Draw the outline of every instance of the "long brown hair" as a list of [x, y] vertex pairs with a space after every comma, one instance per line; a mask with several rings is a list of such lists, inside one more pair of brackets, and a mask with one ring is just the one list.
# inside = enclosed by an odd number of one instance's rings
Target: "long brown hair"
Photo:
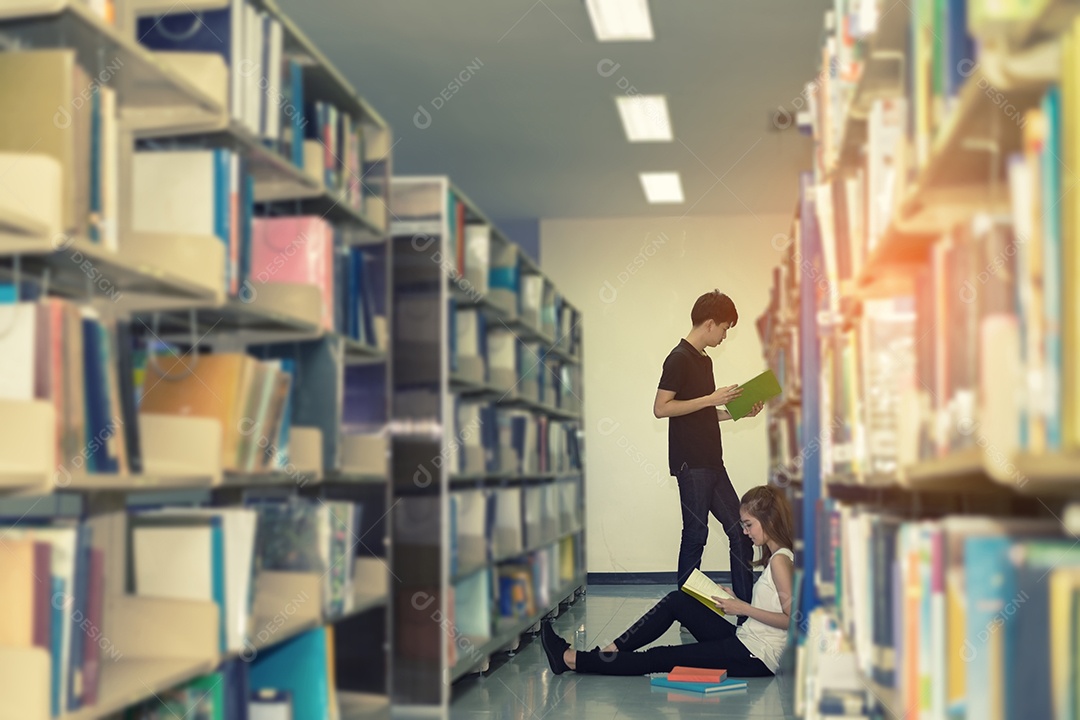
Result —
[[[789, 502], [781, 489], [774, 486], [756, 486], [743, 495], [740, 508], [760, 522], [767, 540], [771, 539], [781, 546], [793, 551], [793, 514]], [[756, 566], [767, 566], [772, 556], [771, 550], [766, 543], [762, 548], [762, 557], [753, 564]]]

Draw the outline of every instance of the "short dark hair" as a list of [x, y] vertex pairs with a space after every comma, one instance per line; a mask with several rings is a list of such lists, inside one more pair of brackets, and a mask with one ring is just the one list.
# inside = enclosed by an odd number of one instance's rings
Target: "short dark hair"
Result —
[[734, 327], [738, 320], [738, 313], [732, 300], [725, 294], [715, 290], [699, 297], [695, 303], [691, 315], [692, 322], [694, 327], [700, 326], [710, 319], [717, 324], [728, 322], [730, 327]]

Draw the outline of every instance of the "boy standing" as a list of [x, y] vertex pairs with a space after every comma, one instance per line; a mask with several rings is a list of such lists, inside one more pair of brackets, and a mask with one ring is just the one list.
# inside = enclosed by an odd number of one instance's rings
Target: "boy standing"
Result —
[[[669, 419], [669, 470], [678, 481], [683, 523], [678, 561], [677, 583], [680, 587], [700, 563], [708, 534], [708, 515], [710, 511], [721, 522], [729, 539], [732, 589], [739, 599], [749, 603], [752, 597], [753, 575], [752, 570], [753, 546], [740, 527], [739, 499], [724, 466], [719, 421], [732, 419], [727, 410], [720, 407], [741, 394], [737, 384], [716, 389], [711, 359], [705, 352], [705, 348], [718, 346], [726, 337], [727, 331], [737, 323], [738, 315], [733, 302], [727, 295], [715, 290], [698, 298], [691, 312], [693, 329], [666, 358], [654, 403], [654, 416]], [[751, 410], [750, 416], [757, 415], [764, 405], [759, 403]]]

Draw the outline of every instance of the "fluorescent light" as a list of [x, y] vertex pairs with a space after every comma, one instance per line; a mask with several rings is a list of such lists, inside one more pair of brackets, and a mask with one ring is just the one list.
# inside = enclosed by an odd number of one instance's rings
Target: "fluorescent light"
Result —
[[679, 172], [656, 172], [654, 173], [640, 173], [641, 182], [648, 202], [655, 204], [663, 203], [676, 204], [683, 203], [684, 199]]
[[586, 6], [597, 40], [602, 42], [617, 41], [650, 41], [654, 39], [652, 24], [647, 0], [586, 0]]
[[668, 109], [665, 95], [635, 95], [633, 96], [620, 96], [615, 99], [626, 136], [629, 142], [672, 141], [673, 137]]

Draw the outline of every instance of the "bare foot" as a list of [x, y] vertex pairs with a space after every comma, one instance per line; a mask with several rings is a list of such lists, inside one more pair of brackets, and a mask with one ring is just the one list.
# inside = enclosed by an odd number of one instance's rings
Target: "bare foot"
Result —
[[576, 670], [576, 661], [577, 651], [570, 649], [564, 651], [563, 659], [567, 666], [572, 670]]

